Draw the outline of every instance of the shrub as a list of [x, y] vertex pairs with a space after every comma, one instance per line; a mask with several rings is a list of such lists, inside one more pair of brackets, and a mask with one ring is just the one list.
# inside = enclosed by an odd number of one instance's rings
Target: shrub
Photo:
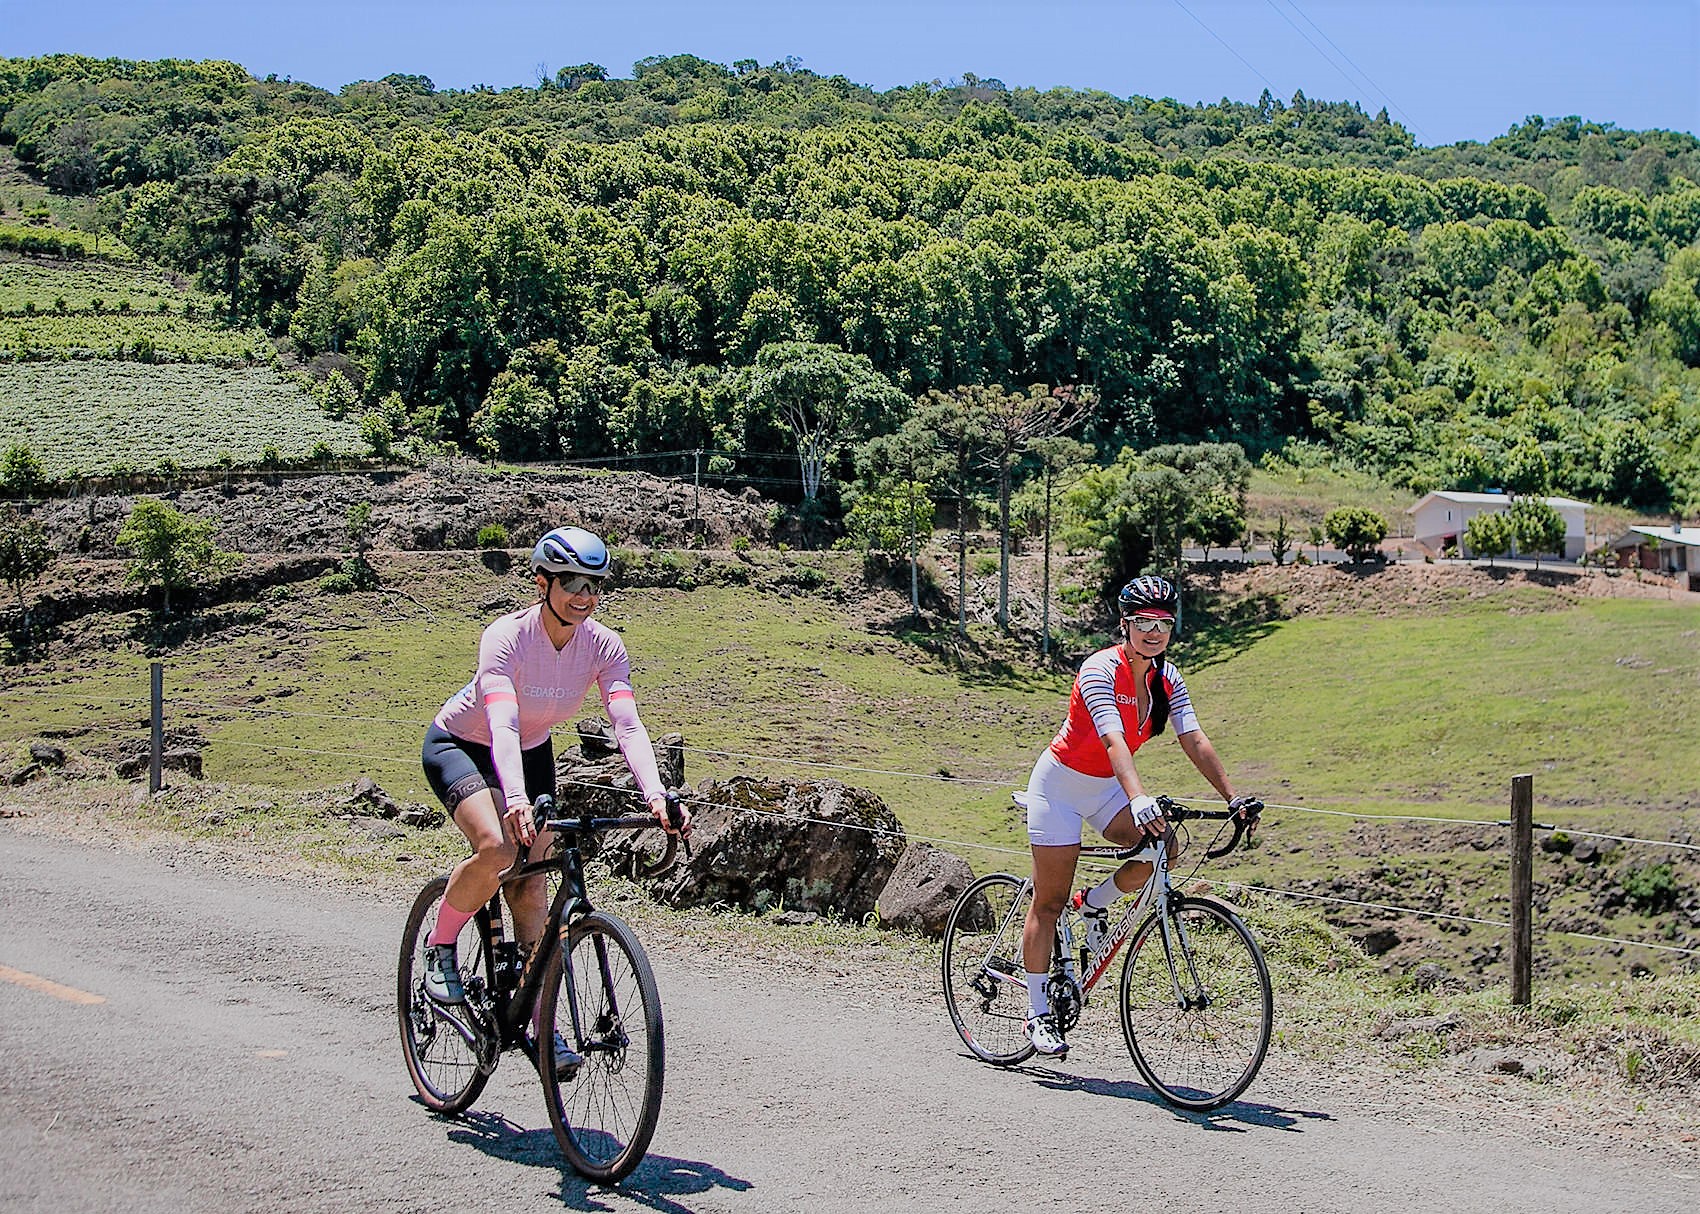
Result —
[[509, 547], [509, 534], [507, 528], [499, 523], [491, 523], [480, 528], [476, 534], [476, 547], [485, 550], [504, 549]]
[[393, 426], [383, 414], [375, 411], [364, 414], [361, 423], [361, 437], [368, 445], [373, 455], [380, 459], [388, 459], [392, 456], [395, 433]]
[[347, 558], [341, 563], [338, 573], [326, 576], [346, 579], [351, 590], [376, 589], [380, 583], [376, 570], [361, 555], [357, 554]]
[[1344, 551], [1353, 562], [1361, 562], [1375, 552], [1389, 530], [1385, 519], [1375, 511], [1359, 507], [1340, 507], [1328, 513], [1324, 518], [1323, 527], [1331, 544]]
[[1679, 890], [1672, 865], [1668, 861], [1649, 865], [1639, 865], [1628, 870], [1622, 878], [1622, 884], [1630, 904], [1641, 913], [1649, 915], [1662, 913], [1674, 908]]
[[354, 592], [357, 588], [354, 579], [344, 572], [336, 572], [321, 577], [318, 582], [319, 589], [325, 593], [338, 594], [346, 594]]
[[731, 551], [740, 555], [748, 553], [752, 547], [752, 540], [747, 536], [734, 536], [730, 544]]
[[28, 445], [19, 443], [8, 447], [0, 457], [0, 495], [23, 497], [33, 496], [44, 484], [46, 479], [43, 465]]

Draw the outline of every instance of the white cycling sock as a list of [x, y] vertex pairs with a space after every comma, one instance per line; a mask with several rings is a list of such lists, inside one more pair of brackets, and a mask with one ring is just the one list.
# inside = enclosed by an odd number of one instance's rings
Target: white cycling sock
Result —
[[1122, 895], [1122, 891], [1117, 887], [1113, 875], [1084, 894], [1083, 900], [1086, 907], [1095, 911], [1106, 909]]
[[1045, 989], [1048, 974], [1027, 972], [1025, 976], [1029, 997], [1031, 1016], [1035, 1017], [1047, 1014], [1050, 1010], [1048, 999]]

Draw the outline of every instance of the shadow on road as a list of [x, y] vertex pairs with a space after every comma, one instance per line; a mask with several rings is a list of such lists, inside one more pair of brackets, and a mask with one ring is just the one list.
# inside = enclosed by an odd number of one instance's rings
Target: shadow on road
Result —
[[1237, 1101], [1217, 1110], [1196, 1113], [1172, 1108], [1142, 1083], [1073, 1075], [1045, 1068], [1029, 1067], [1025, 1071], [1040, 1085], [1057, 1090], [1075, 1091], [1122, 1100], [1136, 1100], [1170, 1112], [1179, 1120], [1191, 1122], [1203, 1129], [1222, 1131], [1243, 1132], [1252, 1127], [1302, 1132], [1304, 1121], [1331, 1121], [1333, 1115], [1318, 1111], [1287, 1109], [1246, 1101]]
[[[612, 1208], [597, 1198], [608, 1189], [585, 1180], [564, 1163], [553, 1133], [547, 1129], [525, 1129], [497, 1114], [471, 1111], [456, 1118], [438, 1118], [452, 1126], [448, 1134], [450, 1141], [467, 1144], [496, 1159], [559, 1171], [560, 1185], [557, 1195], [566, 1209], [603, 1212]], [[674, 1200], [721, 1188], [743, 1193], [755, 1187], [749, 1181], [734, 1177], [707, 1163], [669, 1157], [651, 1152], [616, 1190], [628, 1200], [666, 1214], [691, 1214], [691, 1207]]]

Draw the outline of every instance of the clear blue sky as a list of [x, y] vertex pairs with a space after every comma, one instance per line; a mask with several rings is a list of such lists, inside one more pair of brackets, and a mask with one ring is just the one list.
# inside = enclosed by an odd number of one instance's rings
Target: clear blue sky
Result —
[[1491, 138], [1531, 114], [1584, 117], [1625, 127], [1700, 131], [1700, 0], [950, 0], [605, 0], [601, 2], [290, 0], [88, 0], [82, 3], [0, 0], [0, 57], [63, 51], [129, 58], [225, 58], [260, 76], [273, 73], [329, 88], [394, 72], [426, 74], [441, 87], [534, 83], [540, 69], [594, 61], [620, 77], [642, 56], [688, 52], [722, 64], [750, 57], [766, 64], [796, 56], [807, 68], [880, 88], [972, 73], [1018, 87], [1064, 85], [1183, 100], [1254, 100], [1265, 87], [1284, 100], [1300, 89], [1313, 98], [1358, 100], [1371, 114], [1384, 105], [1426, 144]]

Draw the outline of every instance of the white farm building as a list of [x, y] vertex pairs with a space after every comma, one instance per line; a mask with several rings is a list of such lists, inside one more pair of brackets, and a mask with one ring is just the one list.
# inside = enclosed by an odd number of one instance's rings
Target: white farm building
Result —
[[[1504, 493], [1479, 493], [1455, 491], [1435, 491], [1427, 494], [1407, 511], [1413, 518], [1413, 534], [1418, 545], [1433, 555], [1439, 555], [1448, 548], [1456, 548], [1461, 556], [1471, 556], [1463, 537], [1469, 520], [1479, 514], [1507, 511], [1513, 503], [1513, 497]], [[1558, 513], [1566, 527], [1562, 554], [1520, 554], [1531, 556], [1557, 555], [1566, 559], [1577, 559], [1585, 553], [1587, 504], [1565, 498], [1550, 497], [1542, 499]]]

